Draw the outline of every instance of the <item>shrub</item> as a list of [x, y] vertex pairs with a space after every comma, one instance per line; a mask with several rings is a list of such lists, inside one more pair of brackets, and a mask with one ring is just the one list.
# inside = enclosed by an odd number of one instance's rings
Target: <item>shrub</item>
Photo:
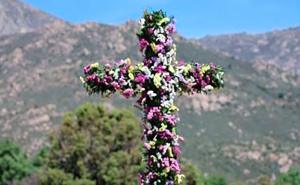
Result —
[[26, 177], [31, 174], [34, 170], [34, 168], [30, 161], [26, 155], [21, 149], [19, 145], [11, 140], [5, 140], [0, 143], [0, 183], [1, 185], [5, 185], [10, 183], [13, 181], [20, 180]]

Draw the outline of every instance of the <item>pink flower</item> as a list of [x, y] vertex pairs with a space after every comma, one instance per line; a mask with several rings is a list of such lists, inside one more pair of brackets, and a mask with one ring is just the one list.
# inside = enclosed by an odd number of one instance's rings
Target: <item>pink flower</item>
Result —
[[167, 75], [165, 79], [167, 82], [170, 82], [172, 78], [171, 77], [170, 75]]
[[164, 52], [164, 45], [163, 44], [159, 44], [157, 45], [156, 46], [156, 51], [159, 52]]
[[170, 167], [170, 161], [168, 157], [165, 157], [163, 160], [163, 166], [168, 167]]
[[127, 98], [131, 97], [134, 93], [133, 89], [127, 89], [123, 91], [123, 96], [125, 96]]
[[175, 29], [175, 26], [176, 25], [173, 24], [169, 25], [166, 29], [167, 33], [170, 34], [174, 33]]
[[151, 147], [152, 146], [148, 143], [145, 143], [144, 145], [147, 150], [149, 150]]
[[163, 67], [163, 65], [158, 65], [154, 70], [155, 72], [160, 73], [164, 72], [165, 71]]
[[137, 77], [136, 75], [135, 82], [138, 83], [144, 84], [145, 82], [145, 76], [143, 75], [138, 75]]
[[149, 47], [149, 44], [143, 37], [139, 42], [140, 51], [143, 51], [148, 45]]
[[173, 149], [174, 153], [177, 155], [179, 155], [181, 152], [179, 147], [177, 146], [176, 145]]
[[153, 172], [149, 172], [147, 176], [148, 179], [153, 179], [154, 177], [154, 176]]
[[117, 91], [120, 87], [120, 85], [116, 82], [114, 80], [111, 84]]
[[179, 61], [179, 66], [184, 66], [185, 65], [185, 61], [181, 60], [183, 61]]
[[144, 185], [144, 182], [143, 177], [139, 172], [138, 175], [138, 179], [139, 185]]
[[171, 161], [171, 165], [170, 166], [171, 170], [177, 172], [175, 173], [179, 174], [181, 170], [180, 169], [178, 161], [176, 159], [172, 158]]

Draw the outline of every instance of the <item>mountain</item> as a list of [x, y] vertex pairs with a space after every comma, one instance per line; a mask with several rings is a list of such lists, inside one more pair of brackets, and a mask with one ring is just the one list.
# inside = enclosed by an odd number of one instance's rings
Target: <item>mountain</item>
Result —
[[[191, 160], [205, 173], [223, 174], [232, 179], [249, 179], [254, 178], [263, 173], [276, 175], [300, 163], [299, 147], [300, 135], [299, 115], [300, 101], [300, 83], [299, 79], [272, 65], [267, 65], [263, 63], [247, 63], [233, 57], [205, 49], [196, 41], [186, 39], [178, 34], [174, 35], [178, 48], [178, 58], [198, 62], [214, 62], [224, 67], [226, 71], [226, 88], [217, 94], [188, 96], [178, 97], [177, 103], [181, 109], [179, 114], [182, 122], [179, 126], [179, 132], [187, 139], [182, 145], [184, 158]], [[135, 34], [138, 29], [136, 22], [129, 21], [119, 26], [113, 26], [90, 22], [82, 24], [74, 25], [59, 21], [47, 25], [39, 30], [0, 37], [0, 138], [13, 138], [21, 142], [25, 150], [31, 155], [46, 144], [47, 133], [59, 125], [62, 115], [87, 101], [96, 102], [100, 101], [109, 107], [132, 107], [134, 100], [128, 101], [117, 94], [109, 100], [102, 99], [98, 96], [87, 96], [78, 78], [82, 72], [83, 66], [89, 62], [99, 61], [103, 64], [130, 57], [136, 64], [142, 57], [138, 50], [137, 41]], [[139, 117], [141, 112], [133, 108]]]
[[6, 35], [10, 34], [23, 33], [34, 30], [39, 29], [50, 23], [52, 23], [56, 21], [60, 21], [60, 20], [48, 14], [30, 6], [21, 2], [17, 0], [0, 0], [0, 35]]
[[199, 43], [206, 48], [225, 53], [225, 54], [233, 56], [246, 61], [259, 61], [264, 63], [276, 65], [281, 68], [289, 71], [295, 73], [297, 72], [300, 73], [300, 27], [296, 27], [283, 30], [279, 30], [261, 34], [247, 34], [245, 33], [216, 36], [207, 36], [199, 40]]

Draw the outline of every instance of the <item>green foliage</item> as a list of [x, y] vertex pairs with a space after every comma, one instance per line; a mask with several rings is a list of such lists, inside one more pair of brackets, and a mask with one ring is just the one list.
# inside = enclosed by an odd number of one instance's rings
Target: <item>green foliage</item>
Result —
[[210, 175], [209, 177], [205, 179], [205, 181], [204, 185], [228, 185], [228, 184], [227, 180], [223, 177], [219, 177], [214, 175]]
[[300, 169], [293, 169], [286, 173], [281, 175], [277, 180], [275, 184], [276, 185], [299, 185], [300, 183]]
[[87, 179], [73, 179], [73, 175], [71, 174], [66, 173], [62, 170], [56, 169], [48, 169], [46, 170], [41, 170], [39, 173], [40, 184], [43, 185], [95, 185], [95, 182], [92, 181]]
[[182, 171], [185, 176], [185, 177], [184, 181], [182, 185], [204, 185], [204, 179], [201, 173], [193, 164], [189, 163], [182, 163], [181, 166]]
[[0, 143], [0, 183], [1, 185], [5, 185], [10, 183], [15, 180], [20, 180], [27, 176], [33, 172], [34, 168], [30, 161], [27, 157], [25, 153], [21, 151], [20, 146], [16, 143], [10, 140], [5, 140]]
[[57, 131], [52, 133], [50, 137], [51, 146], [49, 150], [49, 154], [46, 160], [46, 164], [51, 168], [56, 168], [73, 175], [73, 179], [90, 179], [95, 181], [97, 185], [108, 184], [125, 184], [129, 185], [137, 184], [137, 174], [141, 169], [141, 151], [139, 150], [140, 142], [141, 127], [139, 121], [135, 116], [133, 112], [128, 110], [121, 110], [109, 111], [99, 104], [85, 104], [78, 108], [76, 112], [67, 113], [63, 118], [62, 124]]

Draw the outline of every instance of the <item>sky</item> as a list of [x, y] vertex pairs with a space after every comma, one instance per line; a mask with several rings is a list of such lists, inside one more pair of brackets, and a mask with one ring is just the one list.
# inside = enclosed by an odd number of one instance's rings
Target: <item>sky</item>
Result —
[[31, 5], [55, 16], [73, 23], [82, 23], [88, 21], [93, 21], [102, 23], [115, 25], [124, 23], [128, 20], [134, 20], [138, 21], [142, 15], [143, 11], [147, 8], [150, 10], [163, 10], [169, 15], [173, 15], [177, 21], [176, 26], [176, 30], [182, 35], [188, 38], [200, 38], [209, 35], [215, 35], [246, 32], [249, 33], [261, 33], [279, 29], [284, 29], [292, 27], [300, 26], [300, 0], [21, 0]]

